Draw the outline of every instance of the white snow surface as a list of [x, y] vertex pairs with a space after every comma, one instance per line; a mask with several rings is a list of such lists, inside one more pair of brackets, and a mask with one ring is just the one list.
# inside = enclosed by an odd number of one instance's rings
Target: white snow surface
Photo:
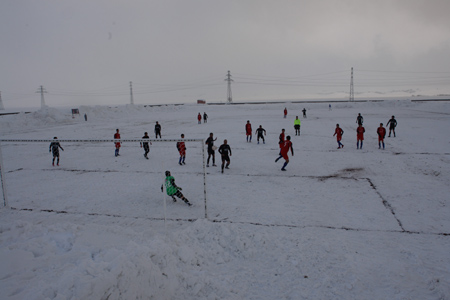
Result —
[[[213, 131], [218, 147], [226, 138], [232, 150], [230, 169], [220, 172], [220, 156], [216, 153], [216, 167], [206, 168], [206, 219], [203, 186], [202, 144], [188, 141], [186, 165], [180, 167], [175, 142], [153, 143], [148, 161], [138, 143], [123, 143], [119, 157], [114, 157], [113, 143], [62, 143], [60, 166], [52, 167], [47, 143], [2, 142], [4, 178], [10, 208], [0, 209], [0, 299], [368, 299], [450, 299], [450, 134], [450, 102], [383, 101], [375, 102], [334, 104], [330, 112], [327, 103], [296, 103], [229, 105], [190, 105], [150, 107], [139, 106], [103, 107], [80, 107], [80, 116], [72, 117], [70, 110], [46, 108], [33, 113], [0, 117], [0, 139], [112, 139], [117, 127], [123, 139], [139, 139], [146, 130], [152, 139], [155, 121], [161, 122], [163, 139], [178, 139], [183, 132], [187, 139], [205, 139]], [[170, 170], [192, 206], [163, 197], [160, 189], [165, 170]], [[284, 161], [274, 162], [278, 155], [278, 136], [283, 127], [292, 138], [294, 153], [284, 173], [280, 169]], [[379, 150], [376, 130], [381, 122], [385, 124], [393, 114], [398, 120], [397, 137], [386, 137], [386, 150]], [[251, 121], [254, 132], [260, 124], [267, 130], [266, 143], [246, 142], [244, 128], [247, 119]], [[363, 114], [366, 132], [363, 150], [356, 150], [356, 115]], [[336, 122], [342, 126], [344, 148], [338, 150], [334, 132]], [[294, 136], [293, 124], [296, 114], [302, 119], [301, 136]], [[208, 124], [197, 124], [197, 112], [209, 114]], [[283, 118], [283, 108], [288, 108], [288, 118]], [[302, 117], [302, 108], [307, 108], [307, 118]]]

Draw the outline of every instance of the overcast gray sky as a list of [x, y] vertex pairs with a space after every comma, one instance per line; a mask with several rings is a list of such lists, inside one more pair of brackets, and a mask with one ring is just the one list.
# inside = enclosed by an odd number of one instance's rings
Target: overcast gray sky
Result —
[[134, 102], [138, 104], [193, 103], [199, 98], [212, 102], [227, 101], [226, 72], [231, 70], [233, 99], [237, 102], [251, 100], [300, 99], [327, 97], [336, 98], [349, 97], [350, 71], [354, 67], [354, 82], [355, 98], [373, 95], [427, 95], [450, 94], [450, 0], [308, 0], [304, 1], [230, 0], [225, 1], [203, 0], [122, 0], [1, 0], [0, 5], [0, 89], [4, 107], [40, 106], [40, 95], [36, 93], [41, 84], [46, 90], [46, 104], [50, 106], [67, 106], [130, 103], [130, 81], [133, 82]]

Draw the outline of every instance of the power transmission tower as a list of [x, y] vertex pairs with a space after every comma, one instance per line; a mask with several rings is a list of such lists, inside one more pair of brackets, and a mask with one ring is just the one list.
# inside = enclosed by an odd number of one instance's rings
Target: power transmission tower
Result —
[[4, 106], [3, 105], [1, 95], [1, 91], [0, 94], [0, 110], [4, 110]]
[[349, 101], [352, 102], [354, 101], [354, 93], [353, 78], [353, 66], [351, 69], [351, 75], [350, 90], [350, 94]]
[[134, 105], [133, 94], [132, 86], [132, 82], [130, 80], [130, 104], [133, 105]]
[[228, 82], [227, 97], [227, 101], [228, 103], [232, 103], [232, 98], [231, 83], [233, 80], [231, 79], [231, 75], [229, 70], [227, 74], [227, 79], [224, 80]]
[[36, 93], [40, 93], [41, 95], [41, 108], [42, 108], [46, 107], [44, 97], [44, 93], [48, 93], [47, 92], [43, 87], [42, 84], [39, 89]]

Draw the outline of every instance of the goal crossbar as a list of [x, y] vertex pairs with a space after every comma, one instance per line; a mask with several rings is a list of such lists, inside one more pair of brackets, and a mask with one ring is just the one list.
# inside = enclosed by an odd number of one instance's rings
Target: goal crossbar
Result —
[[203, 180], [204, 208], [204, 214], [205, 218], [208, 218], [207, 209], [206, 177], [205, 152], [203, 145], [205, 144], [204, 139], [0, 139], [0, 178], [2, 190], [3, 203], [2, 207], [9, 207], [6, 190], [5, 173], [3, 166], [3, 160], [2, 156], [1, 143], [49, 143], [57, 141], [57, 142], [68, 143], [90, 142], [91, 143], [108, 143], [110, 142], [115, 143], [119, 142], [122, 143], [137, 142], [141, 143], [156, 142], [201, 142], [202, 156]]

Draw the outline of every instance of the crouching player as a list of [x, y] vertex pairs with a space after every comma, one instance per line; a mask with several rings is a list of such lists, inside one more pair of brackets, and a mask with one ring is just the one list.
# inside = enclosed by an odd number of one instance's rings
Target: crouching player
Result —
[[[171, 196], [173, 201], [176, 202], [176, 200], [175, 196], [176, 196], [184, 201], [187, 205], [191, 206], [192, 205], [184, 195], [179, 191], [183, 190], [175, 184], [175, 178], [171, 175], [170, 171], [166, 171], [165, 174], [166, 178], [165, 179], [165, 187], [167, 195]], [[163, 185], [161, 187], [161, 191], [164, 192]]]

